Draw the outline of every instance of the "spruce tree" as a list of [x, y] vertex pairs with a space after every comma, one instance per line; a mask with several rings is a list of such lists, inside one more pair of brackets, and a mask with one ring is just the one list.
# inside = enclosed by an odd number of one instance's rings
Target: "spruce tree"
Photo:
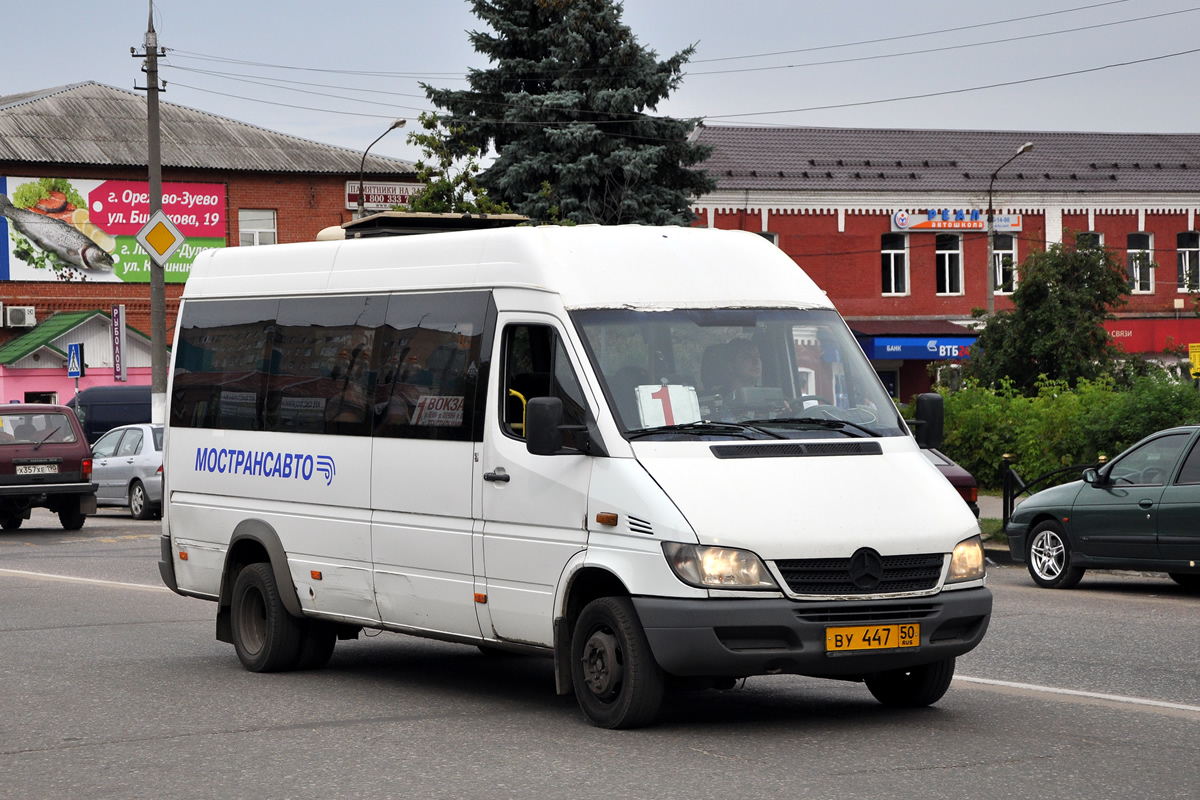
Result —
[[422, 85], [432, 103], [447, 110], [442, 119], [453, 133], [447, 145], [461, 155], [472, 147], [495, 150], [496, 159], [478, 178], [490, 197], [535, 220], [609, 224], [687, 224], [691, 219], [689, 200], [713, 189], [716, 183], [692, 167], [708, 156], [708, 149], [687, 141], [697, 121], [647, 115], [681, 83], [683, 66], [695, 50], [691, 46], [663, 62], [641, 45], [621, 19], [622, 5], [612, 0], [472, 0], [473, 12], [495, 32], [470, 32], [474, 48], [488, 57], [493, 66], [468, 72], [469, 89], [457, 91]]

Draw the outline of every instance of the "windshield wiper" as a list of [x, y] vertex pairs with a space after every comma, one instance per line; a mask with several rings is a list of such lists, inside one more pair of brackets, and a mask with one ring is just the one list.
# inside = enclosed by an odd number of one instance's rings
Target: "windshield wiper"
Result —
[[735, 435], [745, 438], [755, 438], [746, 434], [752, 432], [778, 439], [787, 437], [750, 424], [722, 422], [701, 421], [633, 430], [629, 432], [630, 438], [638, 438], [665, 433], [692, 433], [696, 434], [713, 433]]
[[846, 420], [808, 417], [790, 417], [786, 418], [748, 420], [747, 425], [772, 425], [776, 424], [793, 425], [809, 425], [836, 430], [840, 430], [848, 426], [864, 432], [873, 438], [879, 436], [878, 432], [860, 424]]

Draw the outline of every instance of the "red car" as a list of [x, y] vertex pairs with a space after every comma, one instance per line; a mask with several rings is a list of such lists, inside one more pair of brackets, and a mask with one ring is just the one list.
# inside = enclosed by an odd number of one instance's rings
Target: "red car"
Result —
[[979, 517], [978, 494], [977, 484], [973, 476], [969, 472], [938, 450], [924, 447], [922, 451], [930, 462], [941, 472], [964, 499], [977, 518]]
[[92, 454], [76, 415], [66, 406], [33, 404], [0, 405], [0, 529], [15, 530], [29, 517], [32, 508], [41, 507], [57, 513], [62, 526], [68, 530], [81, 529], [87, 514], [96, 512], [96, 485], [92, 481]]

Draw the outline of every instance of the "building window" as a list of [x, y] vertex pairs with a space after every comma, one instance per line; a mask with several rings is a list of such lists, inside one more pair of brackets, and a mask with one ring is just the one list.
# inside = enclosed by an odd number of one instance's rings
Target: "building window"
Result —
[[1075, 235], [1076, 250], [1095, 249], [1103, 248], [1103, 235], [1098, 232], [1080, 232]]
[[1016, 237], [1009, 234], [995, 234], [993, 238], [993, 263], [995, 287], [997, 292], [1006, 294], [1011, 293], [1016, 289], [1018, 282], [1016, 244]]
[[769, 232], [763, 231], [761, 232], [757, 232], [757, 234], [771, 243], [776, 246], [779, 246], [779, 234], [775, 232]]
[[959, 295], [963, 294], [962, 283], [962, 272], [960, 242], [960, 236], [952, 234], [938, 234], [936, 238], [936, 245], [937, 295]]
[[882, 295], [907, 295], [908, 289], [906, 248], [907, 242], [905, 234], [882, 234], [881, 241], [882, 283]]
[[1177, 234], [1177, 251], [1178, 285], [1177, 292], [1194, 292], [1200, 290], [1200, 233], [1193, 231]]
[[276, 227], [276, 213], [272, 210], [262, 210], [240, 209], [238, 213], [239, 221], [239, 246], [251, 246], [277, 244]]
[[1144, 233], [1132, 233], [1127, 235], [1127, 253], [1128, 275], [1132, 293], [1153, 293], [1154, 289], [1153, 263], [1151, 259], [1151, 235]]

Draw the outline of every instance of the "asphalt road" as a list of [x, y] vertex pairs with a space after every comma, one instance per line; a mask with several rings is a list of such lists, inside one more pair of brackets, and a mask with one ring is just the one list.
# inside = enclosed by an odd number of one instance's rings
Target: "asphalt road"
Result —
[[878, 705], [863, 686], [785, 676], [751, 678], [733, 691], [672, 695], [656, 728], [610, 732], [589, 726], [571, 698], [555, 697], [549, 660], [487, 656], [472, 648], [385, 634], [340, 644], [326, 670], [259, 676], [242, 671], [231, 646], [213, 640], [213, 605], [172, 595], [157, 580], [158, 527], [106, 509], [78, 532], [65, 533], [48, 514], [0, 537], [0, 798], [473, 798], [951, 798], [1195, 798], [1200, 789], [1200, 596], [1187, 595], [1162, 575], [1089, 574], [1074, 592], [1037, 590], [1021, 567], [997, 567], [989, 575], [997, 601], [992, 627], [980, 648], [959, 661], [958, 676], [944, 700], [928, 710], [894, 711]]

